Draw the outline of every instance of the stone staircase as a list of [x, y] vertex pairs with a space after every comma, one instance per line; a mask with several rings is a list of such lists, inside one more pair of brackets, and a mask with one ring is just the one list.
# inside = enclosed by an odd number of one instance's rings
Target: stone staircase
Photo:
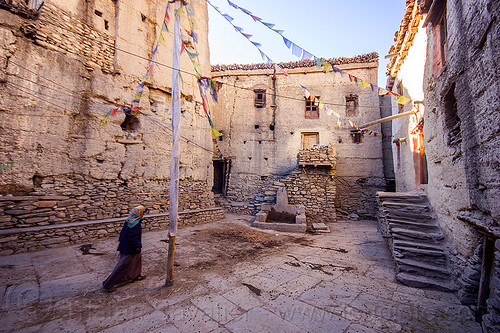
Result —
[[379, 222], [382, 233], [388, 240], [390, 249], [397, 267], [396, 279], [405, 285], [424, 288], [430, 287], [446, 291], [455, 291], [457, 287], [449, 267], [445, 238], [436, 221], [426, 195], [421, 192], [377, 192], [377, 198], [379, 209]]
[[293, 177], [301, 173], [300, 169], [295, 169], [289, 173], [283, 176], [278, 180], [276, 181], [260, 195], [256, 196], [252, 203], [253, 203], [257, 206], [264, 204], [275, 204], [276, 202], [277, 193], [278, 189], [287, 186], [284, 182], [291, 177]]

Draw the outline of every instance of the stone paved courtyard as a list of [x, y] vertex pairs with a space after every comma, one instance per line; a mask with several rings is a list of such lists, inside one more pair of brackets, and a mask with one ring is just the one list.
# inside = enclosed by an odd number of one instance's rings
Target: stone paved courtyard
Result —
[[[2, 332], [282, 332], [482, 332], [468, 308], [461, 306], [455, 294], [407, 287], [394, 281], [394, 267], [385, 242], [373, 221], [348, 221], [328, 224], [332, 233], [319, 235], [289, 234], [248, 228], [249, 216], [228, 215], [225, 219], [214, 224], [192, 226], [181, 229], [177, 238], [175, 284], [169, 288], [162, 287], [165, 277], [164, 269], [167, 255], [166, 231], [149, 232], [143, 235], [143, 271], [147, 278], [120, 288], [111, 294], [100, 291], [100, 285], [113, 268], [117, 258], [115, 251], [117, 237], [100, 239], [92, 243], [91, 255], [83, 255], [79, 245], [75, 245], [22, 254], [0, 257]], [[239, 246], [234, 240], [192, 241], [197, 234], [231, 226], [285, 241], [273, 243], [268, 241], [261, 251], [224, 259], [221, 251], [226, 245]]]

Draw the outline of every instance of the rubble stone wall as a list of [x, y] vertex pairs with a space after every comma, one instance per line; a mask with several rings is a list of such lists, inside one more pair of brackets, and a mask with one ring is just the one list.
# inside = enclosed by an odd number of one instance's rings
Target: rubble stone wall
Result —
[[282, 178], [278, 176], [266, 176], [262, 177], [258, 175], [240, 174], [231, 174], [229, 181], [230, 186], [227, 195], [228, 203], [226, 208], [231, 212], [249, 214], [254, 214], [260, 210], [260, 205], [259, 201], [264, 200], [266, 196], [266, 191], [271, 188], [274, 182], [278, 181]]
[[111, 33], [114, 32], [114, 26], [110, 27], [109, 33], [102, 32], [70, 14], [66, 11], [62, 10], [51, 3], [46, 2], [39, 16], [41, 20], [34, 23], [25, 23], [22, 28], [24, 33], [34, 40], [36, 44], [62, 53], [74, 58], [80, 56], [87, 59], [91, 59], [104, 72], [110, 73], [114, 71], [114, 48], [115, 40]]
[[[109, 181], [105, 180], [99, 181], [76, 177], [76, 179], [59, 178], [53, 179], [44, 179], [42, 184], [31, 195], [23, 196], [6, 196], [0, 197], [0, 230], [6, 229], [63, 224], [67, 223], [90, 220], [100, 220], [127, 216], [132, 207], [140, 204], [145, 206], [150, 214], [156, 214], [168, 211], [169, 195], [169, 183], [164, 181], [136, 182], [127, 182], [119, 180]], [[207, 190], [207, 183], [185, 180], [180, 182], [179, 191], [179, 211], [214, 208], [213, 199], [213, 193]]]
[[320, 167], [304, 167], [299, 169], [301, 173], [295, 173], [281, 181], [286, 185], [289, 205], [304, 205], [306, 213], [307, 223], [328, 222], [336, 222], [336, 208], [335, 204], [336, 192], [336, 185], [333, 177], [335, 169]]
[[[112, 219], [71, 223], [46, 227], [34, 227], [21, 229], [0, 231], [0, 255], [4, 255], [60, 246], [88, 241], [99, 238], [116, 236], [120, 231], [124, 222], [124, 218]], [[179, 212], [178, 225], [180, 227], [187, 225], [199, 224], [213, 222], [224, 218], [224, 210], [221, 208], [211, 208], [213, 209], [191, 210], [192, 211]], [[161, 214], [145, 215], [143, 226], [143, 231], [162, 230], [168, 230], [168, 226], [169, 222], [168, 213]]]

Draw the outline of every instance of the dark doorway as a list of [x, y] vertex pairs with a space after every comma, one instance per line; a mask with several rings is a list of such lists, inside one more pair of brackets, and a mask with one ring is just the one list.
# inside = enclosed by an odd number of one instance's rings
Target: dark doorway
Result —
[[230, 160], [227, 159], [223, 160], [213, 160], [214, 174], [214, 179], [212, 191], [216, 194], [220, 194], [225, 196], [227, 192], [227, 185], [229, 177]]

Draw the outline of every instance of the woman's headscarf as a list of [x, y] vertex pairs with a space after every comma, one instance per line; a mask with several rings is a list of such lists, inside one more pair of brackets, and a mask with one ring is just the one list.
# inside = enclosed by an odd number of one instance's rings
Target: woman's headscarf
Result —
[[131, 209], [130, 215], [126, 220], [127, 224], [129, 228], [132, 228], [140, 222], [141, 222], [144, 214], [145, 208], [144, 206], [140, 205]]

